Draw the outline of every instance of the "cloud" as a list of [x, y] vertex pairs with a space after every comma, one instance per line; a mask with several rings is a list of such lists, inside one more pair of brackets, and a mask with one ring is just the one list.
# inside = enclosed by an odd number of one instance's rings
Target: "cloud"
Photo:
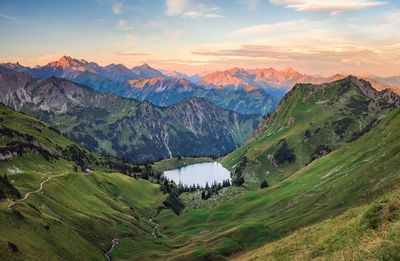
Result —
[[221, 8], [216, 6], [210, 7], [202, 3], [196, 2], [192, 0], [166, 0], [166, 6], [167, 8], [165, 14], [168, 16], [175, 16], [180, 15], [185, 18], [216, 18], [223, 17], [219, 13]]
[[190, 11], [184, 12], [183, 17], [196, 18], [202, 18], [200, 17], [207, 18], [219, 18], [223, 16], [219, 14], [220, 7], [215, 7], [209, 8], [205, 6], [199, 6], [199, 8], [195, 11]]
[[129, 22], [127, 20], [121, 19], [119, 21], [118, 20], [117, 29], [122, 30], [129, 30], [133, 29], [133, 25], [129, 24]]
[[15, 17], [11, 16], [1, 13], [0, 14], [0, 18], [1, 18], [12, 21], [16, 21], [18, 19]]
[[333, 15], [337, 15], [344, 12], [358, 10], [373, 7], [381, 6], [387, 3], [383, 1], [359, 0], [326, 0], [322, 1], [312, 0], [268, 0], [271, 4], [283, 6], [287, 8], [293, 9], [299, 12], [329, 12]]
[[123, 3], [121, 1], [117, 0], [116, 0], [113, 2], [112, 9], [114, 14], [118, 15], [122, 13]]
[[182, 14], [184, 12], [188, 2], [187, 0], [166, 0], [166, 9], [167, 7], [165, 14], [168, 16], [173, 16]]
[[122, 56], [142, 56], [149, 55], [148, 53], [144, 53], [138, 52], [134, 50], [129, 50], [131, 51], [124, 51], [118, 52], [116, 53]]
[[302, 20], [294, 20], [296, 21], [280, 22], [281, 23], [263, 24], [255, 25], [247, 27], [242, 28], [231, 33], [231, 35], [241, 36], [252, 35], [269, 33], [279, 31], [297, 30], [304, 25], [310, 26], [313, 22], [314, 21]]
[[239, 3], [246, 6], [248, 10], [253, 10], [253, 11], [258, 9], [260, 2], [260, 0], [240, 0]]

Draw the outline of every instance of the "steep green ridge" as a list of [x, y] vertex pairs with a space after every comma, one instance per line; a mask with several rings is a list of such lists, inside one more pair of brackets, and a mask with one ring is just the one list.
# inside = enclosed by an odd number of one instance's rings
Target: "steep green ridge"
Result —
[[[262, 180], [267, 179], [269, 183], [274, 183], [287, 177], [316, 159], [338, 148], [343, 144], [356, 139], [371, 128], [383, 117], [396, 106], [396, 100], [386, 99], [384, 93], [376, 91], [368, 82], [350, 76], [334, 82], [319, 85], [305, 84], [298, 84], [282, 99], [275, 112], [266, 118], [252, 139], [237, 150], [221, 159], [221, 163], [233, 171], [245, 157], [247, 161], [243, 171], [248, 188], [258, 188]], [[399, 98], [395, 95], [398, 103]]]
[[[142, 172], [139, 167], [123, 163], [113, 158], [109, 159], [90, 152], [76, 144], [47, 125], [26, 115], [14, 111], [10, 108], [0, 104], [0, 169], [2, 184], [7, 184], [6, 192], [13, 188], [22, 196], [15, 196], [5, 193], [7, 199], [0, 199], [0, 260], [105, 260], [104, 253], [110, 249], [112, 238], [130, 238], [134, 241], [138, 236], [152, 238], [151, 234], [154, 224], [148, 220], [156, 214], [166, 196], [159, 191], [159, 186], [144, 180], [139, 180], [120, 173], [111, 173], [114, 167], [127, 170], [131, 175], [137, 175], [133, 171]], [[0, 192], [4, 192], [4, 186], [0, 185]], [[91, 168], [87, 171], [81, 171], [82, 168]]]
[[17, 73], [0, 70], [0, 101], [12, 107], [49, 123], [66, 134], [73, 140], [93, 151], [110, 154], [131, 162], [140, 163], [157, 160], [174, 156], [220, 156], [232, 151], [245, 142], [258, 125], [260, 116], [256, 115], [243, 115], [227, 110], [220, 109], [202, 98], [191, 98], [169, 107], [163, 108], [154, 105], [148, 102], [140, 102], [103, 93], [96, 92], [86, 87], [64, 79], [52, 78], [45, 80], [36, 79], [25, 73]]
[[[158, 218], [164, 238], [160, 238], [159, 244], [169, 247], [162, 250], [158, 249], [158, 258], [172, 257], [183, 260], [190, 260], [210, 258], [217, 259], [242, 250], [248, 250], [261, 245], [265, 242], [277, 239], [305, 226], [339, 215], [348, 209], [365, 203], [397, 187], [400, 181], [400, 149], [399, 144], [400, 134], [397, 130], [400, 125], [400, 110], [396, 109], [390, 113], [368, 132], [358, 139], [350, 143], [343, 144], [336, 150], [313, 161], [287, 178], [266, 189], [246, 192], [211, 209], [203, 209], [195, 210], [185, 213], [178, 217], [173, 217], [169, 211], [162, 211]], [[143, 246], [143, 255], [154, 252], [153, 245], [147, 249]]]

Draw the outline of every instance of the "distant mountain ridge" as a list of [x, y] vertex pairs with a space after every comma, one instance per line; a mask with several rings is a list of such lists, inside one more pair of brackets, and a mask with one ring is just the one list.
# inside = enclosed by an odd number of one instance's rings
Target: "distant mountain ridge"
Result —
[[[194, 83], [191, 80], [164, 75], [161, 71], [155, 69], [146, 64], [140, 66], [136, 66], [130, 69], [121, 64], [111, 64], [103, 67], [93, 62], [89, 62], [72, 58], [68, 56], [63, 56], [57, 61], [51, 62], [46, 65], [33, 68], [26, 67], [19, 64], [6, 63], [0, 65], [10, 70], [28, 73], [37, 78], [46, 79], [53, 77], [64, 78], [88, 86], [97, 91], [104, 92], [110, 92], [119, 96], [136, 99], [142, 101], [146, 100], [158, 106], [167, 106], [175, 104], [191, 97], [203, 97], [217, 106], [223, 109], [233, 110], [242, 114], [260, 114], [265, 115], [274, 109], [277, 103], [277, 99], [271, 95], [263, 93], [256, 97], [255, 93], [239, 90], [224, 90], [222, 96], [220, 91], [216, 92]], [[179, 77], [184, 75], [174, 72]]]
[[[112, 64], [105, 66], [101, 66], [96, 63], [64, 56], [57, 61], [51, 62], [46, 65], [32, 68], [23, 66], [18, 63], [7, 63], [0, 65], [14, 71], [28, 73], [37, 78], [44, 79], [51, 77], [65, 78], [90, 87], [95, 90], [102, 92], [110, 92], [119, 96], [141, 100], [146, 100], [158, 106], [167, 106], [175, 104], [190, 97], [203, 97], [220, 108], [232, 110], [244, 114], [260, 114], [265, 115], [274, 110], [279, 99], [297, 83], [311, 83], [318, 84], [341, 79], [347, 76], [339, 74], [328, 77], [304, 74], [292, 68], [277, 70], [273, 68], [245, 69], [237, 67], [223, 71], [205, 72], [190, 76], [174, 71], [161, 71], [153, 68], [146, 63], [130, 69], [121, 64]], [[400, 93], [400, 77], [391, 77], [387, 78], [369, 75], [362, 78], [370, 81], [377, 90], [390, 89], [396, 93]], [[262, 91], [256, 93], [248, 91], [257, 89]]]
[[[199, 81], [200, 85], [205, 86], [209, 88], [226, 89], [232, 88], [236, 89], [241, 88], [245, 88], [248, 86], [255, 86], [264, 90], [269, 93], [278, 97], [281, 97], [297, 83], [310, 83], [317, 84], [334, 81], [345, 78], [347, 75], [337, 74], [332, 76], [326, 77], [315, 75], [302, 74], [291, 67], [283, 70], [277, 70], [273, 68], [249, 69], [238, 68], [237, 67], [223, 71], [219, 71], [204, 75]], [[391, 77], [365, 76], [364, 79], [369, 80], [376, 89], [381, 90], [389, 88], [393, 89], [396, 93], [400, 93], [400, 77]]]
[[232, 111], [223, 110], [202, 98], [191, 97], [181, 102], [165, 108], [158, 107], [146, 101], [142, 102], [95, 91], [90, 88], [62, 78], [51, 77], [45, 80], [34, 78], [29, 73], [0, 70], [0, 102], [40, 119], [46, 121], [66, 134], [75, 141], [94, 151], [110, 154], [132, 162], [145, 162], [173, 156], [219, 156], [231, 151], [244, 143], [258, 125], [260, 116], [256, 115], [241, 115]]

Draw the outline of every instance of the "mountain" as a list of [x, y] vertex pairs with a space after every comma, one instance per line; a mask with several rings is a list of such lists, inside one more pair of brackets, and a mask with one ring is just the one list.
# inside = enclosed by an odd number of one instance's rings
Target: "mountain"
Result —
[[168, 77], [175, 78], [179, 78], [183, 79], [190, 80], [190, 77], [187, 75], [183, 73], [177, 71], [165, 70], [161, 70], [162, 74]]
[[265, 119], [250, 141], [234, 152], [226, 156], [222, 161], [227, 166], [231, 168], [237, 165], [245, 157], [249, 164], [245, 169], [249, 176], [250, 186], [258, 186], [265, 177], [272, 182], [284, 179], [295, 171], [302, 168], [317, 158], [325, 155], [336, 149], [345, 143], [358, 138], [374, 126], [382, 118], [399, 105], [400, 97], [392, 92], [393, 97], [388, 97], [385, 90], [380, 92], [374, 89], [368, 81], [349, 76], [343, 79], [329, 83], [317, 85], [309, 84], [297, 84], [282, 99], [275, 112]]
[[[38, 66], [34, 68], [25, 67], [19, 64], [5, 63], [0, 66], [12, 71], [29, 73], [34, 77], [42, 79], [47, 79], [51, 77], [64, 78], [89, 87], [100, 92], [110, 92], [116, 95], [128, 98], [133, 98], [141, 101], [146, 100], [158, 106], [167, 106], [178, 103], [190, 97], [202, 97], [206, 99], [222, 109], [226, 109], [245, 114], [260, 114], [265, 115], [274, 109], [278, 101], [272, 96], [262, 92], [252, 92], [240, 90], [225, 90], [215, 91], [212, 89], [206, 89], [186, 79], [168, 76], [153, 68], [146, 64], [129, 69], [121, 64], [112, 64], [102, 67], [95, 63], [76, 59], [66, 56], [62, 56], [58, 61], [52, 62], [44, 66]], [[174, 75], [183, 77], [184, 75], [176, 74]]]
[[212, 88], [224, 89], [227, 88], [232, 88], [236, 89], [248, 86], [254, 86], [265, 90], [269, 93], [279, 98], [295, 84], [301, 82], [307, 82], [310, 76], [301, 74], [292, 68], [290, 68], [280, 71], [273, 68], [253, 69], [248, 69], [248, 70], [236, 67], [225, 71], [219, 71], [205, 75], [200, 79], [199, 84]]
[[63, 56], [58, 61], [54, 61], [42, 66], [37, 66], [33, 68], [25, 67], [18, 64], [7, 63], [1, 64], [1, 66], [18, 72], [23, 72], [31, 74], [34, 77], [42, 79], [47, 79], [51, 77], [63, 78], [68, 79], [81, 84], [86, 85], [98, 91], [107, 92], [105, 91], [112, 92], [116, 94], [122, 93], [129, 88], [127, 81], [134, 79], [141, 79], [157, 77], [165, 77], [162, 73], [146, 64], [129, 69], [121, 64], [111, 64], [103, 67], [94, 62], [89, 62], [83, 59], [79, 60], [68, 56]]
[[154, 104], [160, 106], [167, 106], [178, 103], [185, 99], [192, 97], [204, 97], [207, 92], [206, 90], [197, 86], [193, 84], [187, 80], [179, 78], [153, 78], [149, 79], [130, 80], [129, 82], [131, 89], [125, 96], [134, 98], [142, 101], [145, 100], [149, 101]]
[[[165, 78], [165, 75], [160, 72], [160, 71], [155, 69], [151, 67], [146, 63], [140, 66], [133, 67], [131, 70], [132, 71], [136, 74], [136, 79], [140, 79], [159, 78]], [[133, 79], [135, 79], [134, 77]]]
[[[135, 238], [140, 236], [150, 238], [154, 225], [149, 219], [156, 214], [166, 196], [159, 190], [159, 186], [148, 181], [130, 177], [141, 173], [145, 167], [123, 163], [114, 158], [107, 158], [91, 152], [70, 140], [48, 125], [24, 114], [19, 113], [0, 103], [0, 167], [1, 173], [0, 184], [0, 215], [1, 234], [0, 239], [0, 260], [75, 260], [80, 259], [105, 260], [104, 254], [111, 248], [115, 238]], [[121, 170], [125, 170], [127, 175], [121, 174]]]
[[262, 90], [253, 86], [247, 86], [242, 89], [232, 90], [210, 89], [204, 96], [207, 100], [211, 102], [217, 106], [224, 109], [228, 109], [242, 114], [257, 114], [266, 115], [271, 112], [275, 109], [278, 103], [278, 99]]
[[202, 71], [202, 72], [194, 74], [190, 76], [189, 75], [189, 80], [193, 82], [194, 83], [199, 83], [199, 82], [204, 76], [215, 72], [216, 71]]
[[[297, 84], [281, 101], [275, 112], [265, 119], [264, 124], [249, 142], [219, 161], [231, 170], [233, 180], [242, 175], [245, 182], [239, 187], [227, 188], [207, 200], [201, 200], [201, 193], [193, 193], [183, 196], [188, 207], [186, 213], [177, 217], [164, 210], [158, 216], [159, 224], [163, 229], [163, 235], [172, 235], [158, 240], [164, 249], [152, 245], [140, 244], [135, 255], [146, 256], [153, 254], [152, 259], [199, 260], [218, 260], [234, 258], [249, 260], [249, 256], [263, 260], [276, 259], [287, 256], [289, 260], [307, 254], [304, 259], [337, 259], [336, 250], [351, 258], [370, 259], [390, 259], [398, 256], [398, 249], [393, 247], [399, 243], [397, 228], [399, 221], [398, 195], [400, 158], [398, 142], [400, 138], [400, 133], [396, 131], [400, 123], [400, 110], [397, 103], [387, 99], [383, 93], [376, 90], [366, 81], [350, 76], [338, 81], [319, 85], [307, 84]], [[261, 180], [268, 180], [268, 188], [260, 189]], [[288, 249], [283, 242], [296, 247]]]
[[65, 78], [71, 80], [80, 79], [81, 73], [100, 75], [114, 81], [119, 82], [133, 79], [137, 79], [159, 77], [165, 77], [161, 72], [151, 67], [147, 64], [142, 64], [144, 65], [134, 67], [130, 69], [121, 64], [111, 64], [103, 67], [93, 62], [88, 62], [85, 60], [80, 60], [67, 56], [63, 56], [57, 61], [51, 62], [43, 66], [38, 66], [30, 70], [32, 75], [42, 79], [45, 79], [51, 77]]
[[[293, 68], [288, 68], [284, 70], [277, 70], [273, 68], [250, 69], [236, 68], [238, 67], [223, 71], [219, 71], [203, 75], [199, 81], [198, 81], [200, 85], [210, 88], [225, 89], [236, 89], [244, 88], [247, 86], [255, 86], [262, 89], [276, 97], [280, 98], [296, 84], [299, 83], [308, 83], [319, 84], [338, 80], [346, 77], [346, 75], [336, 74], [332, 76], [326, 77], [315, 75], [302, 74]], [[369, 81], [376, 89], [381, 90], [389, 88], [398, 93], [400, 93], [400, 82], [399, 77], [362, 76], [362, 78]]]
[[191, 98], [166, 108], [157, 107], [148, 102], [140, 102], [115, 96], [109, 93], [100, 93], [65, 79], [52, 77], [46, 80], [37, 79], [25, 73], [14, 73], [0, 72], [0, 101], [20, 111], [27, 113], [47, 122], [67, 134], [70, 138], [94, 151], [114, 155], [120, 158], [135, 162], [144, 162], [174, 156], [221, 156], [243, 144], [259, 123], [259, 115], [241, 115], [234, 112], [220, 109], [202, 98]]
[[185, 99], [192, 97], [200, 97], [204, 98], [208, 101], [220, 108], [234, 111], [243, 114], [258, 114], [265, 115], [272, 111], [278, 103], [277, 99], [260, 89], [250, 86], [243, 89], [233, 90], [206, 89], [196, 85], [186, 80], [178, 78], [151, 78], [153, 79], [131, 80], [129, 83], [133, 89], [123, 96], [135, 98], [142, 101], [146, 100], [156, 105], [163, 106], [169, 106], [180, 102]]
[[388, 86], [393, 89], [399, 94], [400, 92], [400, 76], [383, 77], [375, 76], [369, 76], [368, 79], [371, 79], [381, 84]]
[[[175, 104], [191, 97], [202, 97], [223, 109], [231, 110], [243, 114], [257, 114], [266, 115], [274, 110], [279, 99], [294, 85], [301, 82], [318, 84], [341, 79], [347, 77], [340, 74], [327, 77], [303, 74], [292, 68], [288, 68], [284, 70], [277, 70], [272, 68], [254, 69], [250, 70], [239, 68], [234, 68], [226, 71], [206, 72], [196, 75], [197, 79], [174, 72], [165, 72], [170, 75], [165, 75], [160, 71], [153, 68], [146, 64], [130, 69], [121, 64], [111, 64], [103, 67], [93, 62], [63, 56], [57, 61], [52, 62], [46, 65], [33, 68], [25, 67], [19, 64], [6, 63], [1, 66], [13, 71], [28, 73], [40, 79], [46, 79], [50, 77], [65, 78], [84, 85], [101, 92], [110, 92], [119, 96], [136, 99], [141, 101], [146, 100], [158, 106], [166, 106]], [[378, 90], [389, 89], [400, 94], [400, 89], [393, 85], [383, 83], [384, 79], [373, 76], [365, 78]], [[188, 78], [171, 77], [172, 75]], [[397, 78], [391, 76], [392, 80]]]

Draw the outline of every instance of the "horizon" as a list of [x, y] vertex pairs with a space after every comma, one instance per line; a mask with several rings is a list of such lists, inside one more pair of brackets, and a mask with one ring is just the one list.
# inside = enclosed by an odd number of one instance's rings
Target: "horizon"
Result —
[[[95, 63], [101, 67], [105, 67], [111, 65], [122, 65], [129, 69], [133, 69], [135, 67], [146, 65], [153, 69], [157, 70], [164, 74], [166, 72], [172, 72], [181, 73], [189, 77], [199, 75], [203, 73], [210, 74], [216, 72], [222, 72], [232, 70], [237, 68], [244, 70], [256, 70], [271, 69], [275, 70], [279, 72], [285, 72], [283, 71], [293, 70], [298, 73], [305, 75], [313, 76], [318, 77], [333, 77], [339, 75], [345, 77], [350, 76], [354, 76], [360, 78], [371, 76], [384, 77], [395, 77], [400, 75], [389, 75], [385, 76], [374, 74], [367, 74], [369, 73], [361, 74], [341, 73], [337, 73], [325, 75], [319, 74], [313, 74], [305, 73], [292, 66], [285, 67], [283, 68], [267, 66], [268, 67], [256, 67], [252, 68], [238, 67], [236, 66], [218, 70], [202, 71], [190, 74], [175, 70], [167, 70], [161, 69], [151, 65], [147, 61], [141, 64], [137, 64], [132, 66], [128, 66], [122, 63], [116, 63], [102, 64], [95, 61], [85, 60], [87, 59], [73, 57], [68, 55], [63, 55], [58, 59], [49, 61], [42, 64], [37, 64], [33, 66], [26, 65], [18, 61], [13, 62], [7, 61], [9, 62], [3, 62], [1, 61], [0, 65], [9, 63], [28, 67], [33, 68], [42, 67], [58, 61], [65, 57], [77, 60], [82, 62], [83, 61], [90, 63]], [[178, 75], [174, 78], [180, 78]]]
[[148, 2], [140, 0], [132, 1], [124, 0], [48, 1], [33, 2], [27, 1], [6, 1], [0, 3], [0, 28], [3, 38], [0, 56], [0, 62], [18, 62], [23, 65], [32, 67], [57, 60], [64, 55], [95, 62], [102, 66], [109, 64], [122, 64], [129, 68], [146, 63], [157, 69], [180, 72], [190, 75], [207, 71], [222, 71], [236, 67], [248, 69], [265, 68], [273, 68], [283, 70], [291, 67], [304, 74], [327, 76], [338, 74], [393, 76], [400, 74], [400, 35], [396, 33], [400, 23], [400, 3], [395, 1], [368, 0], [326, 1], [322, 4], [307, 0], [292, 1], [286, 0], [239, 0], [231, 2], [220, 0], [216, 1], [204, 0], [200, 1], [188, 0], [160, 0]]

